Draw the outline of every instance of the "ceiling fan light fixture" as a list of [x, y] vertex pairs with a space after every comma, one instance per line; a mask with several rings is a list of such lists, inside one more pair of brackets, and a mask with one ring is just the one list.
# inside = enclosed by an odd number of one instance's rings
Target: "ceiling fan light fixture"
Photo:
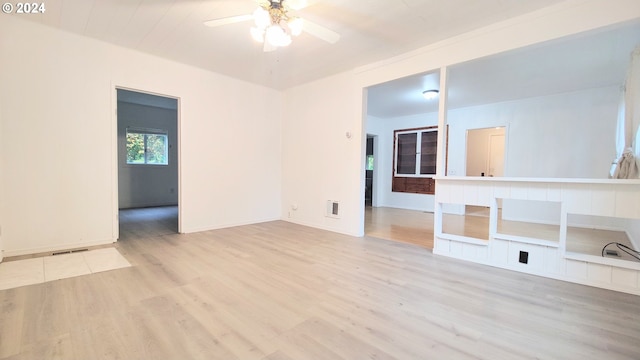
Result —
[[313, 36], [332, 44], [336, 43], [340, 39], [340, 34], [322, 26], [302, 19], [289, 13], [290, 10], [299, 10], [308, 4], [306, 0], [253, 0], [258, 3], [258, 7], [252, 13], [241, 15], [215, 19], [205, 21], [204, 25], [211, 27], [216, 27], [250, 20], [254, 20], [255, 26], [250, 28], [250, 35], [255, 41], [263, 44], [263, 50], [266, 52], [274, 51], [279, 47], [288, 46], [292, 41], [292, 36], [298, 36], [304, 31]]
[[293, 36], [297, 36], [301, 34], [303, 30], [304, 22], [302, 18], [296, 17], [291, 19], [290, 19], [288, 23], [288, 26]]
[[271, 24], [271, 17], [269, 11], [268, 11], [262, 7], [258, 7], [253, 13], [254, 20], [257, 28], [259, 29], [263, 29], [263, 30]]
[[426, 90], [422, 92], [423, 97], [428, 100], [432, 100], [438, 97], [439, 93], [439, 91], [434, 89], [430, 90]]
[[275, 46], [280, 47], [288, 46], [292, 41], [291, 36], [287, 33], [283, 27], [278, 24], [273, 24], [266, 29], [264, 37], [266, 41]]
[[288, 9], [283, 5], [282, 1], [274, 0], [264, 2], [253, 12], [253, 16], [256, 26], [250, 29], [251, 36], [256, 41], [262, 43], [266, 42], [272, 47], [282, 47], [290, 45], [292, 41], [291, 36], [298, 36], [303, 30], [304, 21], [300, 18], [288, 15]]

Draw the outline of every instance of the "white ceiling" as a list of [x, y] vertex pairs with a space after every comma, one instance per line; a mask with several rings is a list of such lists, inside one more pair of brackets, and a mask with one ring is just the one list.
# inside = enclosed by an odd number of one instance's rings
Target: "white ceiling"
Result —
[[172, 98], [134, 91], [123, 89], [117, 89], [117, 102], [123, 102], [130, 103], [147, 106], [161, 108], [171, 110], [177, 110], [178, 106], [178, 99]]
[[496, 22], [563, 1], [561, 0], [308, 0], [309, 5], [295, 14], [340, 33], [342, 38], [333, 45], [304, 33], [295, 39], [291, 46], [269, 53], [264, 53], [260, 44], [254, 42], [249, 35], [250, 21], [212, 28], [202, 25], [207, 20], [251, 13], [257, 5], [253, 0], [45, 0], [46, 11], [43, 15], [21, 17], [29, 21], [36, 21], [47, 25], [192, 65], [236, 78], [278, 89], [283, 89], [384, 59]]
[[[640, 22], [633, 22], [536, 45], [480, 59], [450, 67], [448, 79], [448, 105], [449, 109], [573, 91], [585, 89], [623, 84], [631, 53], [636, 46], [640, 46]], [[438, 100], [426, 101], [421, 94], [423, 90], [439, 88], [439, 72], [413, 76], [370, 87], [368, 91], [368, 114], [381, 118], [389, 118], [433, 112], [438, 110]]]

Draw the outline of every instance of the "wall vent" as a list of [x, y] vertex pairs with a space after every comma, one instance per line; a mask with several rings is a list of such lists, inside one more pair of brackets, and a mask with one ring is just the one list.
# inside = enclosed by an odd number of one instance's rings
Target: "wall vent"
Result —
[[329, 217], [334, 218], [338, 218], [340, 217], [339, 212], [339, 201], [331, 200], [327, 200], [326, 212], [326, 216]]
[[84, 249], [80, 249], [68, 250], [56, 252], [52, 253], [53, 256], [58, 255], [69, 254], [79, 252], [88, 251], [88, 249], [86, 248]]

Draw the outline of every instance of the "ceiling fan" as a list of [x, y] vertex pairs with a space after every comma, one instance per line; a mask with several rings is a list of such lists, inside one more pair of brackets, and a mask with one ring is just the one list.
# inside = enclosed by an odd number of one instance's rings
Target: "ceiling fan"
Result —
[[303, 31], [332, 44], [336, 43], [341, 38], [339, 34], [325, 27], [293, 15], [289, 12], [292, 10], [299, 10], [307, 6], [306, 0], [255, 0], [259, 6], [252, 14], [248, 14], [215, 19], [203, 22], [205, 26], [214, 27], [251, 20], [254, 20], [255, 25], [250, 30], [252, 37], [257, 41], [264, 44], [264, 52], [273, 51], [280, 47], [288, 46], [292, 41], [292, 36], [297, 36]]

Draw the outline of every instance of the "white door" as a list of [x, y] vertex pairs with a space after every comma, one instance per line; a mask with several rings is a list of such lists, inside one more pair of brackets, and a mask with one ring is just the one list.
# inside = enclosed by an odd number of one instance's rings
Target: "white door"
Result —
[[467, 131], [467, 144], [466, 176], [504, 176], [505, 128], [503, 127], [494, 128], [472, 129]]
[[491, 134], [489, 141], [489, 167], [488, 172], [489, 176], [500, 177], [504, 176], [504, 158], [505, 142], [505, 138], [504, 134]]

